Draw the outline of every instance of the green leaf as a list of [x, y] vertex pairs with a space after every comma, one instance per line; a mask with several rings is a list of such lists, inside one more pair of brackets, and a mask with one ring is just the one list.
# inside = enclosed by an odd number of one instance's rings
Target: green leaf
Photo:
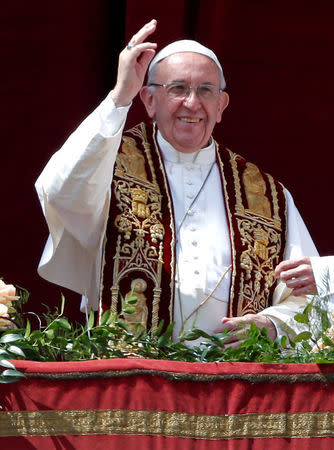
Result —
[[26, 378], [25, 374], [22, 373], [15, 369], [8, 369], [4, 371], [3, 371], [1, 375], [4, 377], [15, 377]]
[[287, 338], [284, 334], [284, 336], [282, 336], [281, 341], [280, 343], [283, 348], [286, 348], [287, 344]]
[[103, 326], [108, 324], [109, 320], [109, 319], [111, 315], [112, 314], [110, 309], [109, 309], [105, 311], [102, 315], [100, 322], [100, 326], [104, 327]]
[[60, 315], [61, 317], [64, 313], [65, 303], [65, 297], [62, 293], [61, 295], [61, 302]]
[[88, 324], [88, 329], [91, 330], [93, 328], [95, 320], [95, 318], [93, 310], [91, 310], [89, 315]]
[[4, 344], [17, 341], [22, 339], [22, 336], [17, 334], [10, 333], [3, 335], [0, 339], [0, 343]]
[[122, 321], [117, 321], [116, 324], [118, 326], [127, 332], [130, 332], [130, 330], [126, 324]]
[[132, 314], [136, 312], [136, 308], [132, 306], [127, 306], [123, 311], [123, 313], [128, 314]]
[[331, 325], [331, 323], [328, 316], [328, 312], [326, 310], [322, 310], [320, 314], [321, 316], [321, 320], [322, 328], [323, 330], [327, 330]]
[[306, 331], [299, 333], [294, 339], [294, 341], [295, 343], [300, 342], [307, 340], [308, 340], [312, 337], [312, 333], [308, 331]]
[[308, 316], [304, 314], [299, 313], [294, 316], [294, 320], [298, 321], [296, 322], [307, 324], [308, 322]]
[[52, 328], [51, 328], [47, 330], [46, 329], [45, 334], [49, 340], [55, 339], [54, 338], [55, 334], [55, 330]]
[[17, 382], [21, 380], [23, 378], [19, 377], [4, 377], [0, 376], [0, 383], [3, 384], [7, 384]]
[[324, 344], [330, 347], [334, 347], [334, 342], [326, 336], [327, 335], [323, 333], [321, 336], [322, 340], [323, 340]]
[[314, 303], [313, 299], [312, 301], [308, 303], [303, 312], [303, 316], [304, 315], [308, 318], [309, 315], [313, 307]]
[[167, 345], [167, 344], [170, 340], [173, 332], [174, 324], [172, 323], [170, 323], [167, 328], [164, 334], [159, 337], [158, 341], [158, 345], [163, 346]]
[[30, 335], [29, 340], [30, 341], [35, 341], [39, 339], [44, 337], [44, 333], [38, 330], [33, 331]]
[[0, 366], [5, 367], [9, 369], [11, 369], [16, 370], [14, 365], [9, 361], [4, 359], [1, 359], [0, 362]]
[[25, 339], [29, 338], [29, 336], [31, 332], [31, 324], [29, 320], [29, 318], [26, 323], [25, 335], [24, 336]]
[[12, 345], [10, 346], [9, 346], [7, 350], [13, 354], [18, 355], [24, 358], [25, 358], [25, 355], [21, 348], [17, 347], [19, 346]]
[[131, 296], [127, 298], [126, 301], [127, 304], [136, 304], [138, 301], [138, 297], [136, 296]]
[[162, 319], [159, 323], [159, 324], [154, 334], [155, 336], [159, 336], [161, 334], [164, 324], [164, 320]]
[[4, 350], [0, 352], [0, 358], [1, 360], [5, 360], [12, 359], [12, 355], [5, 350]]
[[60, 347], [65, 348], [68, 342], [68, 340], [61, 336], [56, 336], [56, 338], [54, 340], [55, 343], [60, 346]]
[[0, 358], [3, 357], [5, 359], [8, 357], [3, 355], [5, 355], [9, 354], [8, 353], [6, 349], [2, 348], [0, 348]]
[[199, 329], [194, 329], [185, 334], [184, 339], [187, 340], [195, 340], [200, 338], [200, 337], [208, 339], [212, 338], [211, 337], [211, 335]]
[[121, 301], [122, 309], [123, 311], [125, 307], [126, 309], [126, 305], [124, 297], [121, 295]]
[[50, 324], [50, 328], [57, 329], [62, 329], [70, 331], [71, 330], [71, 326], [70, 324], [66, 318], [61, 317], [56, 319]]

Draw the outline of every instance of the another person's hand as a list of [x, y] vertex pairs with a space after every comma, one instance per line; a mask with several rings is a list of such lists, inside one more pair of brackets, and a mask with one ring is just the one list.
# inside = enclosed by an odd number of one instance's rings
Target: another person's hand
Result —
[[275, 276], [281, 279], [288, 287], [292, 289], [292, 294], [295, 296], [305, 295], [309, 294], [313, 294], [317, 292], [317, 288], [309, 256], [300, 258], [283, 261], [276, 267], [275, 272]]
[[239, 317], [234, 317], [230, 318], [224, 317], [222, 320], [222, 326], [215, 330], [217, 333], [222, 331], [227, 330], [231, 336], [223, 343], [233, 348], [237, 348], [246, 335], [246, 331], [248, 327], [251, 323], [255, 323], [259, 329], [266, 328], [268, 337], [273, 341], [276, 339], [277, 333], [276, 328], [272, 321], [267, 317], [263, 315], [253, 314], [249, 314]]
[[157, 21], [154, 19], [142, 27], [131, 39], [127, 45], [120, 54], [119, 58], [117, 78], [116, 84], [112, 92], [112, 97], [117, 107], [129, 105], [133, 99], [138, 93], [142, 86], [144, 81], [146, 72], [150, 63], [154, 56], [157, 45], [156, 43], [144, 42], [146, 38], [156, 30]]

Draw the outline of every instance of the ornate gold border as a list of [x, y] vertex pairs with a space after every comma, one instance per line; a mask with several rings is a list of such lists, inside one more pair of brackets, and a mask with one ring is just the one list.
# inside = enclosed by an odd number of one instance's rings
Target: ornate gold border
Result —
[[176, 240], [175, 229], [174, 210], [171, 195], [170, 197], [169, 186], [166, 170], [163, 161], [162, 156], [159, 150], [159, 146], [157, 140], [157, 129], [156, 122], [153, 122], [153, 129], [152, 138], [154, 145], [154, 150], [158, 158], [161, 172], [162, 172], [165, 189], [167, 195], [168, 201], [168, 208], [170, 212], [170, 222], [169, 227], [171, 231], [172, 238], [171, 239], [171, 254], [170, 269], [171, 273], [170, 282], [170, 292], [174, 293], [170, 301], [169, 311], [170, 313], [170, 322], [172, 322], [174, 317], [174, 301], [175, 295], [174, 291], [175, 269], [175, 264], [176, 256], [175, 252]]
[[61, 380], [71, 380], [127, 377], [140, 375], [159, 376], [171, 381], [212, 382], [218, 381], [239, 380], [245, 381], [251, 383], [287, 383], [291, 384], [296, 383], [320, 383], [329, 384], [334, 383], [334, 373], [304, 373], [288, 374], [248, 373], [230, 373], [224, 374], [214, 373], [216, 374], [172, 372], [160, 370], [144, 369], [134, 369], [130, 370], [119, 370], [91, 372], [45, 373], [36, 372], [25, 374], [27, 378], [35, 378]]
[[0, 412], [0, 436], [37, 436], [118, 434], [123, 435], [142, 435], [217, 440], [221, 439], [286, 438], [334, 437], [334, 412], [278, 413], [262, 413], [219, 415], [212, 415], [194, 414], [181, 412], [130, 410], [50, 410], [48, 411], [28, 411]]

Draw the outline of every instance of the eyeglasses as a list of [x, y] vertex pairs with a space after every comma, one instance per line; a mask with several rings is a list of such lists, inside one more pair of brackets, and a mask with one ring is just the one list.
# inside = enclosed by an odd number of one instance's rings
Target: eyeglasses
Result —
[[186, 83], [178, 82], [173, 82], [168, 84], [150, 83], [149, 86], [157, 86], [162, 87], [165, 89], [167, 96], [173, 100], [180, 100], [185, 98], [189, 96], [192, 88], [194, 89], [199, 99], [204, 102], [211, 102], [215, 100], [220, 92], [224, 91], [217, 86], [209, 84], [202, 84], [198, 86], [191, 86]]

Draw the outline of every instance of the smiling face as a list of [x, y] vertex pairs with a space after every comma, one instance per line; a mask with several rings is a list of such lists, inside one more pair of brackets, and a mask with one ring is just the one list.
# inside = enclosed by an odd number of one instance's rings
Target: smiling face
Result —
[[[174, 100], [168, 97], [164, 88], [156, 86], [152, 87], [144, 86], [141, 91], [140, 95], [149, 116], [155, 119], [162, 135], [178, 152], [191, 153], [207, 146], [215, 124], [221, 121], [222, 113], [228, 104], [228, 96], [226, 92], [219, 93], [212, 102], [204, 102], [199, 99], [195, 90], [191, 89], [190, 94], [183, 99]], [[156, 68], [153, 82], [161, 84], [167, 84], [177, 81], [181, 81], [193, 86], [198, 86], [205, 83], [220, 86], [219, 70], [215, 62], [208, 57], [198, 53], [185, 52], [172, 55], [159, 62]]]

